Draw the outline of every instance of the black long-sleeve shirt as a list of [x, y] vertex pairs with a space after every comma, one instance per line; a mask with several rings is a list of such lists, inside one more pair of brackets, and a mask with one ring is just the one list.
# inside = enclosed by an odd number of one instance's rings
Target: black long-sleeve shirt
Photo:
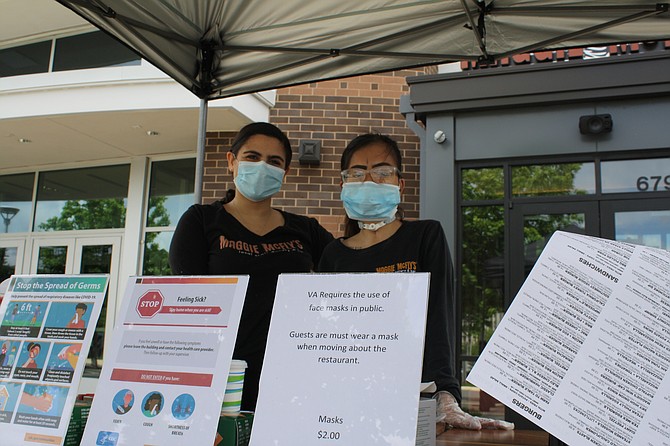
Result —
[[431, 272], [422, 375], [422, 382], [434, 381], [438, 390], [446, 390], [453, 394], [460, 403], [461, 398], [460, 385], [455, 376], [453, 354], [455, 342], [455, 303], [453, 287], [453, 270], [447, 242], [441, 224], [433, 220], [422, 220], [418, 221], [404, 221], [398, 230], [388, 239], [365, 249], [352, 249], [345, 246], [341, 239], [333, 241], [324, 251], [318, 268], [319, 272]]
[[250, 275], [249, 282], [241, 317], [233, 357], [247, 362], [242, 399], [242, 410], [254, 410], [258, 394], [258, 385], [266, 344], [278, 277], [279, 273], [297, 273], [313, 271], [318, 263], [324, 248], [334, 238], [315, 219], [281, 211], [286, 223], [262, 236], [252, 233], [224, 209], [222, 201], [207, 205], [193, 205], [181, 216], [172, 239], [169, 255], [169, 262], [173, 275]]

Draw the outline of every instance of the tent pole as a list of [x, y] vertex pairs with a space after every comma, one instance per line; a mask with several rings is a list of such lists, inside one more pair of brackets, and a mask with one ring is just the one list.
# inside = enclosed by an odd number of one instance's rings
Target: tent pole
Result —
[[200, 204], [202, 200], [202, 194], [203, 182], [206, 132], [208, 105], [207, 99], [202, 98], [200, 101], [199, 117], [197, 150], [195, 174], [194, 197], [194, 201], [196, 204]]

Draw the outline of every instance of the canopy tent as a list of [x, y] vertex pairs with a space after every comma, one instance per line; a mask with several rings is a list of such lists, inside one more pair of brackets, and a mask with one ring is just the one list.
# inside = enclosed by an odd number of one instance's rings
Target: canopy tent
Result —
[[201, 112], [196, 163], [195, 202], [201, 199], [207, 106], [209, 100], [315, 81], [457, 61], [470, 60], [489, 62], [521, 53], [543, 50], [670, 39], [670, 4], [651, 0], [246, 0], [56, 0], [135, 50], [144, 58], [201, 98]]
[[100, 28], [116, 37], [198, 96], [208, 100], [320, 80], [454, 61], [470, 60], [491, 61], [519, 53], [549, 49], [670, 39], [670, 4], [646, 0], [279, 0], [57, 0]]

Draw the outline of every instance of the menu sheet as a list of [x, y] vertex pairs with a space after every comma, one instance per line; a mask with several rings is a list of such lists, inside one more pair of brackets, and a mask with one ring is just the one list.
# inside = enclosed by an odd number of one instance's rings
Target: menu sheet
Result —
[[80, 381], [103, 303], [109, 280], [108, 275], [18, 275], [12, 277], [0, 308], [0, 442], [4, 446], [31, 444], [59, 445], [63, 443], [76, 398]]
[[571, 445], [670, 445], [670, 255], [669, 251], [558, 231], [552, 237], [469, 375], [468, 380], [564, 442]]
[[234, 346], [249, 276], [153, 276], [149, 277], [131, 277], [128, 283], [113, 335], [111, 347], [107, 353], [81, 444], [106, 446], [129, 445], [210, 445], [214, 442]]

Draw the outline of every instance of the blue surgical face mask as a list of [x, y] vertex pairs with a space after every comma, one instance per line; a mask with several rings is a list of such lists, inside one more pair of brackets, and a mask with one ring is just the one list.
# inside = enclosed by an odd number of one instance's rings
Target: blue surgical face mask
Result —
[[344, 183], [341, 192], [341, 197], [347, 216], [351, 219], [361, 221], [380, 221], [389, 220], [394, 218], [400, 201], [400, 190], [398, 185], [388, 184], [380, 184], [370, 181], [366, 182]]
[[239, 161], [238, 163], [237, 176], [233, 179], [237, 189], [243, 196], [252, 201], [257, 202], [265, 200], [278, 192], [281, 187], [285, 173], [284, 169], [270, 165], [262, 161], [257, 162]]

